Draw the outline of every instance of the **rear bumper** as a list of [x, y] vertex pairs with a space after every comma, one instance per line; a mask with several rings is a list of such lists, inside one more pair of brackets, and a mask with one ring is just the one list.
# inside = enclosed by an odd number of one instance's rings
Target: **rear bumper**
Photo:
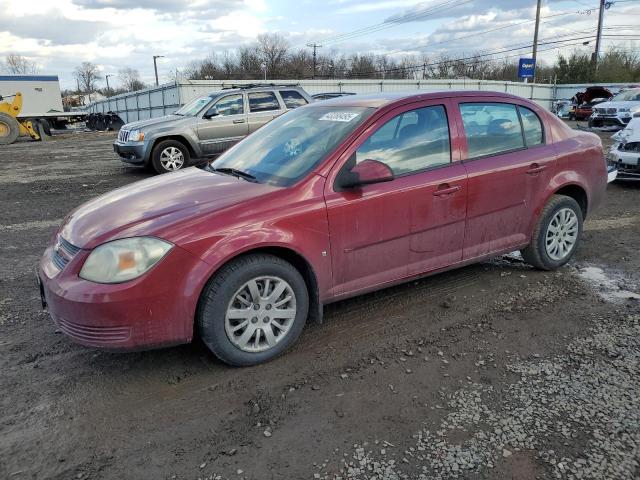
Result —
[[123, 162], [138, 165], [144, 165], [148, 159], [147, 149], [148, 151], [147, 145], [143, 143], [137, 144], [129, 144], [121, 143], [116, 141], [113, 145], [114, 152], [118, 155]]
[[99, 284], [81, 279], [77, 274], [89, 253], [83, 249], [60, 272], [51, 261], [51, 247], [46, 250], [40, 263], [38, 272], [43, 300], [52, 319], [59, 329], [77, 343], [112, 351], [134, 351], [190, 342], [193, 334], [193, 323], [201, 282], [194, 279], [194, 275], [202, 275], [207, 268], [203, 262], [189, 253], [176, 246], [152, 269], [137, 279], [119, 284]]

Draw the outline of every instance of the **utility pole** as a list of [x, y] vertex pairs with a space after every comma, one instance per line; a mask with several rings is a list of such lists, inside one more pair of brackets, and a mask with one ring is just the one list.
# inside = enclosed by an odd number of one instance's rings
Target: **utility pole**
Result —
[[155, 83], [157, 87], [159, 84], [157, 66], [157, 61], [156, 63], [157, 58], [162, 58], [165, 56], [161, 55], [154, 55], [153, 58], [154, 67], [155, 77]]
[[594, 70], [594, 74], [597, 69], [597, 65], [600, 51], [602, 31], [603, 28], [604, 12], [607, 7], [607, 2], [604, 0], [600, 0], [599, 15], [597, 31], [597, 35], [595, 47], [595, 51], [592, 58], [593, 62]]
[[115, 76], [112, 74], [108, 74], [104, 76], [106, 77], [105, 78], [107, 87], [107, 95], [108, 97], [110, 93], [109, 78], [110, 77]]
[[311, 43], [307, 44], [307, 46], [313, 49], [313, 70], [312, 79], [315, 79], [316, 72], [317, 58], [317, 48], [321, 48], [323, 46], [314, 42], [315, 43]]
[[537, 0], [536, 15], [534, 35], [532, 57], [534, 65], [534, 76], [532, 80], [535, 84], [535, 72], [537, 68], [537, 62], [536, 64], [537, 54], [538, 39], [540, 19], [541, 0]]

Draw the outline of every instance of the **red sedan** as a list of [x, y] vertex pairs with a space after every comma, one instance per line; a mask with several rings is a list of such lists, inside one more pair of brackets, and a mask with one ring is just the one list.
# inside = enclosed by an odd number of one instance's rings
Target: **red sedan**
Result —
[[519, 249], [534, 267], [550, 270], [567, 263], [578, 246], [584, 218], [604, 199], [607, 175], [599, 137], [567, 128], [560, 120], [534, 103], [514, 96], [488, 92], [445, 92], [342, 97], [298, 108], [269, 123], [204, 168], [195, 168], [137, 182], [92, 200], [69, 214], [41, 260], [39, 271], [43, 300], [57, 326], [74, 340], [88, 346], [127, 350], [186, 343], [198, 334], [220, 359], [234, 365], [252, 365], [275, 358], [295, 342], [308, 318], [322, 318], [322, 305]]

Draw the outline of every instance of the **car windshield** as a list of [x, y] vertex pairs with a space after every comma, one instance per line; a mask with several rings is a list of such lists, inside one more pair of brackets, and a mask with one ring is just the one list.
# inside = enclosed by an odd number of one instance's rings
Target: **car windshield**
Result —
[[640, 90], [634, 89], [635, 90], [630, 90], [619, 93], [612, 98], [612, 101], [640, 101]]
[[342, 140], [367, 118], [375, 109], [359, 107], [327, 107], [312, 105], [292, 110], [267, 124], [226, 152], [209, 165], [209, 169], [233, 170], [248, 174], [258, 182], [282, 186], [287, 186], [302, 178], [324, 159]]
[[202, 110], [205, 106], [211, 102], [214, 97], [208, 95], [202, 97], [196, 98], [187, 103], [182, 107], [175, 112], [176, 115], [185, 116], [193, 116]]

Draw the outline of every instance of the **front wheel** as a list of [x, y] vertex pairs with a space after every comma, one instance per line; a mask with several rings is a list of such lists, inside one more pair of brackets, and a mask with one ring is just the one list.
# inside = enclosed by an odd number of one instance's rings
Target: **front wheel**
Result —
[[279, 257], [265, 254], [253, 254], [234, 260], [222, 268], [205, 287], [200, 301], [196, 320], [201, 338], [213, 353], [224, 362], [236, 366], [247, 366], [262, 363], [274, 359], [295, 343], [303, 328], [308, 315], [309, 297], [305, 281], [296, 268]]
[[577, 248], [583, 228], [583, 212], [574, 198], [562, 195], [553, 195], [547, 203], [541, 213], [532, 235], [530, 245], [521, 251], [524, 260], [537, 268], [544, 270], [554, 270], [567, 263], [573, 256]]
[[179, 170], [186, 166], [189, 162], [190, 158], [189, 151], [181, 142], [174, 140], [165, 140], [158, 143], [155, 147], [152, 154], [152, 165], [157, 173], [166, 173]]

